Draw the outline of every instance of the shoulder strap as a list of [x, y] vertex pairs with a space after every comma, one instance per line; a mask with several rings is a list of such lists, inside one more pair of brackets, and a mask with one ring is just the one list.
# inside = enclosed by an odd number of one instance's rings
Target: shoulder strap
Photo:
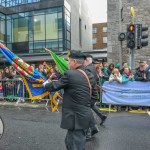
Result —
[[90, 83], [90, 81], [87, 75], [83, 70], [79, 69], [76, 69], [79, 71], [85, 76], [88, 82], [89, 87], [90, 91], [90, 98], [92, 95], [92, 87]]

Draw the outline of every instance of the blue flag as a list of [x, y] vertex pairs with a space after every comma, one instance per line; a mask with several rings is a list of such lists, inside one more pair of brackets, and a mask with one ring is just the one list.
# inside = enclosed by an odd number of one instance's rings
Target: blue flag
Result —
[[8, 61], [16, 70], [21, 76], [27, 89], [29, 93], [29, 96], [31, 100], [37, 100], [42, 98], [50, 94], [48, 93], [50, 92], [45, 91], [45, 88], [41, 85], [46, 81], [46, 77], [39, 72], [39, 71], [28, 64], [21, 59], [13, 53], [5, 46], [2, 44], [0, 44], [0, 52], [2, 52], [2, 53]]

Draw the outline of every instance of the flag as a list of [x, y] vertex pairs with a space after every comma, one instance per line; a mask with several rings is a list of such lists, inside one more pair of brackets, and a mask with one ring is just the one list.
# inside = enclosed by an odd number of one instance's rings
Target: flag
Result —
[[59, 104], [58, 100], [62, 100], [62, 98], [58, 92], [51, 92], [50, 105], [53, 113], [54, 112], [57, 110], [58, 110], [58, 104]]
[[7, 47], [2, 44], [0, 44], [0, 52], [2, 52], [2, 53], [8, 61], [16, 70], [21, 76], [28, 91], [30, 99], [32, 100], [36, 100], [44, 97], [50, 94], [46, 91], [42, 84], [43, 84], [44, 81], [46, 81], [46, 77], [39, 72], [39, 71], [28, 64], [16, 55], [10, 51]]
[[45, 50], [49, 52], [57, 66], [61, 74], [64, 74], [65, 71], [68, 70], [68, 61], [57, 55], [53, 52], [45, 48]]

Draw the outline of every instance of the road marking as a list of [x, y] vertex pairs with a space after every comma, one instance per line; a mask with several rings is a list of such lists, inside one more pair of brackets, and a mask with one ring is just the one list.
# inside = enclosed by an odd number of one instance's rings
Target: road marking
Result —
[[150, 117], [150, 111], [147, 111], [147, 112], [149, 115]]

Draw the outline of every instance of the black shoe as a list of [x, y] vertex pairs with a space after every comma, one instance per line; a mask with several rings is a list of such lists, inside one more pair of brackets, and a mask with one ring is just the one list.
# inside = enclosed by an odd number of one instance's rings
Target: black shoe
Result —
[[104, 123], [107, 117], [106, 115], [102, 115], [104, 116], [100, 119], [102, 120], [100, 124], [101, 125]]
[[91, 136], [92, 136], [97, 133], [99, 132], [98, 126], [96, 124], [95, 126], [91, 128]]

